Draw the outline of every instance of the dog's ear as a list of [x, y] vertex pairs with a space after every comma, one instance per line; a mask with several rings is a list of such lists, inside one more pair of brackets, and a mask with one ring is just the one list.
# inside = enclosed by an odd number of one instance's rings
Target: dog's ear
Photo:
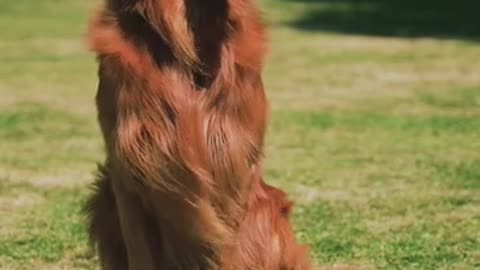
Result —
[[195, 46], [194, 37], [189, 25], [186, 2], [182, 0], [137, 0], [133, 7], [134, 10], [143, 17], [148, 24], [159, 34], [170, 47], [177, 58], [179, 60], [188, 66], [193, 66], [199, 62]]

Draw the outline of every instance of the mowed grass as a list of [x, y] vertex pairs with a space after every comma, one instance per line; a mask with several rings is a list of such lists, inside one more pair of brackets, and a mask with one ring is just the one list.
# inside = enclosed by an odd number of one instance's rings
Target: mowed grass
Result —
[[[359, 269], [444, 270], [480, 270], [480, 43], [469, 40], [427, 37], [412, 39], [397, 37], [368, 36], [302, 29], [293, 23], [312, 10], [328, 8], [329, 1], [312, 1], [262, 0], [261, 4], [269, 27], [271, 46], [264, 77], [271, 104], [271, 122], [267, 142], [266, 178], [269, 182], [287, 190], [295, 203], [294, 222], [299, 239], [311, 246], [313, 259], [320, 265], [349, 265]], [[0, 269], [97, 269], [95, 257], [89, 250], [81, 208], [88, 194], [88, 184], [92, 181], [97, 162], [103, 160], [103, 150], [97, 125], [93, 99], [96, 85], [96, 68], [94, 58], [85, 48], [83, 40], [88, 15], [96, 1], [15, 0], [0, 3], [0, 225]]]

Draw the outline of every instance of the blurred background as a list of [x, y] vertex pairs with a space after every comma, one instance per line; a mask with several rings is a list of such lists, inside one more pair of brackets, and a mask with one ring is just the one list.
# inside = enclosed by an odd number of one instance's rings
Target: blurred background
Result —
[[[440, 270], [480, 270], [480, 38], [480, 1], [464, 0], [260, 0], [259, 4], [269, 27], [270, 51], [264, 74], [264, 79], [272, 109], [267, 144], [266, 178], [271, 183], [287, 190], [296, 204], [294, 221], [299, 240], [312, 246], [312, 257], [320, 265], [345, 265], [363, 269]], [[94, 102], [97, 80], [94, 56], [87, 51], [83, 39], [89, 13], [100, 1], [88, 0], [0, 0], [0, 269], [96, 269], [96, 259], [88, 249], [83, 218], [80, 212], [96, 167], [95, 163], [103, 160], [102, 143], [96, 121]]]

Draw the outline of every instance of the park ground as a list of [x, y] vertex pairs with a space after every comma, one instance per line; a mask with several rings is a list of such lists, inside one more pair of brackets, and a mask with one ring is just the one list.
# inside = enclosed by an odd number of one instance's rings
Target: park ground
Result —
[[[271, 104], [271, 122], [267, 138], [266, 181], [287, 190], [296, 205], [293, 217], [298, 239], [311, 246], [313, 260], [321, 266], [344, 265], [373, 270], [480, 270], [480, 48], [477, 17], [471, 13], [479, 10], [472, 6], [459, 11], [445, 4], [421, 13], [423, 6], [418, 3], [413, 11], [398, 1], [386, 6], [379, 0], [363, 1], [263, 0], [261, 4], [269, 29], [270, 49], [263, 78]], [[89, 13], [96, 4], [94, 0], [16, 0], [0, 2], [0, 269], [70, 270], [77, 269], [97, 269], [95, 256], [89, 251], [81, 208], [86, 199], [97, 163], [102, 161], [103, 153], [93, 100], [96, 86], [96, 67], [93, 55], [86, 50], [82, 39]]]

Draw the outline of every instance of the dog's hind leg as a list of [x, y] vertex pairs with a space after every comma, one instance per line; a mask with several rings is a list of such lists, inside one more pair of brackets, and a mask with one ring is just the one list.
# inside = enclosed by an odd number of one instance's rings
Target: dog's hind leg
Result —
[[126, 248], [126, 250], [128, 261], [128, 270], [155, 270], [155, 259], [152, 252], [159, 252], [151, 249], [151, 238], [154, 237], [150, 232], [149, 220], [142, 203], [142, 201], [138, 194], [127, 188], [124, 184], [129, 176], [128, 173], [119, 173], [111, 176], [117, 178], [112, 183], [112, 189], [116, 201], [120, 226]]
[[94, 193], [89, 200], [85, 209], [89, 219], [89, 234], [91, 242], [97, 249], [102, 270], [128, 270], [128, 262], [125, 244], [122, 236], [117, 208], [116, 203], [111, 184], [110, 177], [102, 166], [99, 170], [98, 177], [94, 185]]

